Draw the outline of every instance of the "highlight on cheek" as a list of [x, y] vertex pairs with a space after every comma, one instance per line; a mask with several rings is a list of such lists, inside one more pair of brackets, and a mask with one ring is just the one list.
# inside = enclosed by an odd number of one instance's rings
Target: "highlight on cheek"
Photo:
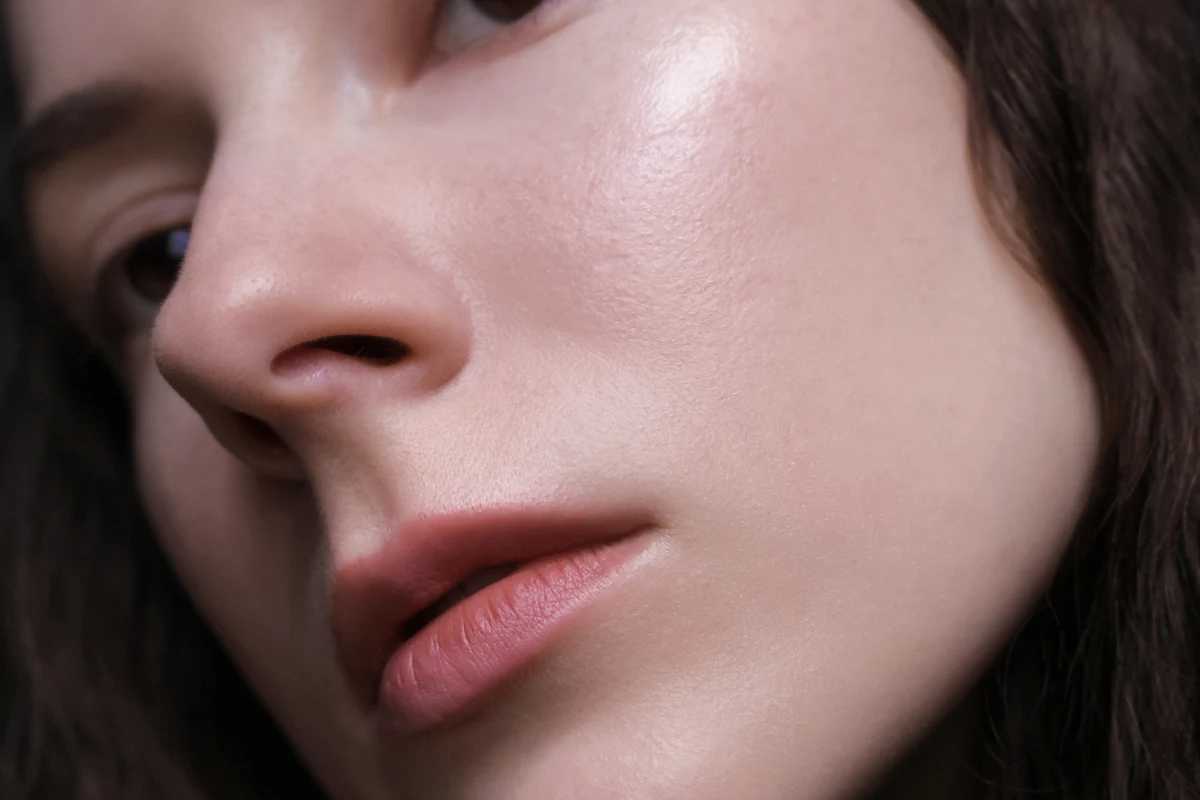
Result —
[[645, 110], [638, 118], [638, 133], [648, 145], [644, 152], [629, 153], [631, 161], [644, 157], [649, 163], [635, 166], [635, 172], [667, 173], [685, 173], [696, 165], [713, 145], [713, 132], [721, 127], [713, 124], [712, 114], [720, 103], [735, 94], [745, 55], [740, 50], [740, 34], [735, 20], [717, 17], [688, 30], [688, 35], [674, 37], [652, 50], [646, 58], [646, 89]]
[[653, 65], [652, 80], [649, 89], [650, 113], [646, 122], [649, 127], [662, 130], [671, 130], [687, 123], [689, 119], [702, 120], [723, 89], [733, 89], [745, 57], [739, 48], [741, 35], [735, 18], [723, 19], [719, 16], [656, 48], [646, 60]]

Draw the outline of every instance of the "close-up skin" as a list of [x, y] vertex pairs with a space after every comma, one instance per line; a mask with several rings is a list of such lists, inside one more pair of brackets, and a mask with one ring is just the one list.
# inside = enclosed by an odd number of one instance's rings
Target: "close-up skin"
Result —
[[[1200, 441], [1186, 345], [1163, 311], [1109, 312], [1106, 279], [1070, 273], [1053, 248], [1106, 265], [1139, 252], [1103, 221], [1102, 191], [1079, 206], [1098, 209], [1090, 238], [1063, 187], [1061, 236], [1030, 197], [1037, 174], [1005, 148], [1005, 127], [983, 128], [987, 97], [968, 68], [981, 57], [946, 35], [966, 12], [900, 0], [271, 0], [7, 0], [5, 10], [15, 115], [10, 159], [30, 296], [42, 290], [125, 409], [131, 481], [155, 549], [248, 692], [226, 702], [262, 708], [283, 739], [261, 772], [304, 772], [332, 800], [566, 798], [805, 800], [864, 797], [985, 798], [1005, 788], [988, 760], [994, 683], [1018, 633], [1043, 630], [1059, 595], [1081, 597], [1104, 579], [1063, 579], [1097, 570], [1093, 532], [1193, 509], [1191, 495], [1152, 508], [1159, 474], [1191, 475]], [[1181, 166], [1160, 269], [1195, 269], [1194, 164]], [[1181, 577], [1155, 573], [1154, 591], [1195, 599], [1196, 530], [1160, 522]], [[1188, 764], [1129, 770], [1111, 797], [1186, 797]], [[1068, 661], [1048, 684], [1070, 709], [1118, 689]], [[1064, 604], [1062, 626], [1084, 643], [1098, 620]], [[1181, 753], [1195, 745], [1195, 728], [1180, 722], [1171, 740]], [[1147, 280], [1146, 304], [1187, 284]], [[1060, 797], [1090, 796], [1064, 767]], [[1155, 391], [1181, 398], [1172, 413], [1154, 410]], [[1195, 676], [1195, 652], [1164, 670]], [[194, 797], [221, 785], [200, 773]]]

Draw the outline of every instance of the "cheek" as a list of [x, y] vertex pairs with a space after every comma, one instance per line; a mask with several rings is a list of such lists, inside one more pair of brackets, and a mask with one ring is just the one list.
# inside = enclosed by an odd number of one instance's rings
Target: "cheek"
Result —
[[247, 680], [295, 744], [320, 782], [353, 797], [362, 792], [347, 776], [372, 774], [370, 730], [355, 713], [356, 707], [335, 664], [326, 610], [327, 553], [321, 539], [318, 515], [306, 490], [258, 480], [216, 443], [196, 413], [164, 382], [148, 358], [142, 357], [136, 392], [137, 419], [136, 440], [140, 485], [147, 510], [164, 549], [185, 587]]
[[[163, 380], [148, 358], [141, 358], [142, 369], [136, 381], [136, 446], [141, 493], [162, 547], [192, 598], [236, 663], [282, 725], [304, 749], [321, 755], [313, 760], [318, 773], [336, 771], [335, 764], [355, 763], [354, 748], [364, 749], [365, 732], [346, 716], [352, 705], [336, 670], [324, 612], [326, 553], [322, 545], [317, 514], [306, 492], [294, 486], [274, 484], [256, 478], [216, 443], [197, 414]], [[312, 693], [312, 686], [328, 687], [319, 696]]]
[[[559, 61], [580, 63], [581, 73], [561, 75], [547, 95], [515, 100], [519, 112], [477, 122], [488, 138], [466, 147], [449, 182], [476, 198], [452, 239], [463, 242], [467, 264], [501, 265], [480, 270], [478, 278], [486, 283], [487, 314], [497, 335], [569, 336], [574, 341], [611, 349], [620, 345], [629, 364], [642, 364], [646, 345], [660, 352], [677, 347], [694, 351], [698, 332], [711, 341], [722, 335], [709, 325], [728, 308], [728, 293], [747, 279], [736, 240], [755, 238], [746, 213], [758, 199], [747, 191], [747, 156], [759, 148], [762, 131], [753, 116], [759, 77], [746, 68], [748, 42], [743, 19], [713, 11], [698, 13], [691, 4], [676, 2], [643, 17], [631, 10], [593, 23], [613, 30], [582, 28], [578, 45], [568, 36], [559, 47], [581, 49], [589, 39], [621, 42], [613, 56], [587, 51], [587, 57]], [[587, 95], [588, 103], [578, 103], [562, 93]], [[533, 78], [517, 75], [511, 81], [526, 86]], [[467, 188], [488, 185], [486, 194]]]
[[609, 63], [581, 57], [589, 72], [558, 75], [559, 84], [589, 87], [586, 105], [552, 95], [519, 104], [520, 113], [486, 120], [487, 140], [465, 148], [451, 185], [487, 182], [452, 239], [461, 245], [488, 310], [482, 332], [497, 342], [568, 340], [602, 357], [583, 385], [625, 386], [638, 405], [620, 404], [668, 472], [688, 462], [690, 485], [737, 500], [753, 489], [728, 478], [732, 467], [764, 478], [814, 511], [922, 515], [924, 508], [978, 510], [1024, 496], [1030, 508], [1065, 508], [1053, 528], [1074, 513], [1094, 455], [1098, 411], [1089, 373], [1050, 296], [1010, 258], [983, 223], [969, 164], [961, 79], [925, 29], [901, 8], [849, 1], [843, 4], [800, 3], [787, 15], [768, 2], [761, 12], [715, 4], [676, 3], [675, 13], [648, 10], [624, 56]]
[[[619, 665], [669, 663], [677, 668], [640, 695], [649, 730], [674, 725], [679, 748], [695, 752], [697, 775], [722, 731], [747, 730], [746, 769], [792, 763], [801, 782], [828, 777], [928, 720], [966, 685], [1002, 645], [1051, 575], [1086, 500], [1098, 448], [1099, 406], [1089, 369], [1051, 296], [1007, 254], [983, 222], [969, 163], [961, 80], [925, 30], [897, 5], [799, 3], [811, 12], [780, 26], [754, 13], [683, 15], [651, 33], [661, 42], [619, 68], [587, 105], [553, 121], [570, 146], [548, 142], [532, 156], [514, 146], [506, 169], [484, 166], [501, 189], [477, 205], [476, 255], [523, 265], [537, 281], [481, 271], [500, 331], [562, 336], [596, 354], [581, 387], [628, 387], [636, 405], [614, 397], [638, 472], [661, 481], [678, 550], [674, 576], [632, 601], [619, 652], [580, 651], [572, 665], [616, 693], [632, 691]], [[764, 735], [762, 708], [803, 709], [804, 713]], [[717, 699], [702, 710], [677, 698], [699, 694]], [[613, 716], [613, 731], [634, 727]]]
[[[261, 579], [277, 580], [277, 570], [266, 571], [276, 553], [270, 551], [270, 537], [255, 534], [248, 512], [261, 512], [253, 494], [245, 490], [246, 479], [237, 463], [215, 443], [199, 416], [163, 380], [147, 359], [142, 359], [142, 371], [137, 380], [136, 438], [139, 479], [145, 504], [163, 546], [184, 583], [218, 629], [232, 620], [245, 619], [247, 625], [255, 624], [241, 612], [248, 611], [246, 602]], [[223, 638], [239, 638], [236, 631], [221, 631]]]

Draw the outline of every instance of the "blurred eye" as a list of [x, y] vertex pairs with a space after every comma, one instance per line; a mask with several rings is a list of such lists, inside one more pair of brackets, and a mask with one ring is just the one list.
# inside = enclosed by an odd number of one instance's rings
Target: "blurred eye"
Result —
[[460, 52], [525, 18], [541, 7], [549, 4], [548, 0], [446, 0], [441, 10], [436, 44], [439, 51], [450, 56]]
[[165, 300], [176, 282], [188, 248], [191, 232], [188, 226], [177, 226], [159, 231], [137, 241], [118, 257], [113, 266], [119, 269], [126, 284], [140, 299], [158, 306]]
[[129, 334], [146, 331], [152, 326], [159, 309], [174, 287], [184, 262], [190, 241], [191, 231], [190, 222], [159, 229], [133, 241], [105, 264], [100, 274], [95, 312], [99, 335], [106, 346], [116, 346]]

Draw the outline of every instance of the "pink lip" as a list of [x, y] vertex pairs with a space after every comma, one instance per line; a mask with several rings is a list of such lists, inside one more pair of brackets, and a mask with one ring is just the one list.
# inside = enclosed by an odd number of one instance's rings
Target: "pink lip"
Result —
[[[645, 513], [603, 513], [539, 508], [490, 510], [420, 518], [405, 525], [379, 553], [339, 568], [333, 586], [333, 627], [339, 656], [352, 684], [365, 705], [378, 711], [392, 733], [417, 734], [450, 724], [472, 710], [548, 646], [557, 630], [577, 611], [586, 606], [645, 545], [638, 533], [649, 527]], [[498, 565], [518, 565], [516, 571], [451, 606], [405, 641], [405, 629], [410, 620], [474, 574]]]

